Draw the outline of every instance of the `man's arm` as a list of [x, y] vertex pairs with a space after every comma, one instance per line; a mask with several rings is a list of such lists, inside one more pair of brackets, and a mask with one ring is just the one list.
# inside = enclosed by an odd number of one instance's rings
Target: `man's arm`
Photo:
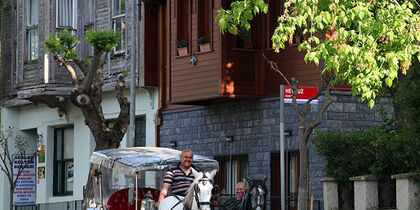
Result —
[[167, 196], [169, 188], [171, 187], [171, 184], [167, 183], [163, 183], [163, 185], [159, 195], [159, 199], [157, 205], [158, 207], [160, 203], [166, 196]]

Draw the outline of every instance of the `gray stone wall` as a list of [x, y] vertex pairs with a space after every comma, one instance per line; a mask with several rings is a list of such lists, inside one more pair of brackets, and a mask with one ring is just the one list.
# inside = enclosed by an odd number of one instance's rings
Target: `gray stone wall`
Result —
[[[269, 178], [267, 185], [270, 190], [271, 179], [270, 170], [271, 154], [279, 151], [280, 147], [279, 120], [279, 97], [247, 101], [241, 101], [177, 110], [163, 112], [163, 123], [160, 129], [160, 146], [168, 148], [171, 141], [177, 141], [177, 149], [192, 149], [194, 153], [212, 157], [233, 154], [249, 154], [249, 176], [254, 177], [262, 177], [266, 174]], [[333, 102], [324, 115], [324, 122], [315, 129], [322, 130], [330, 129], [348, 130], [368, 127], [374, 125], [379, 125], [381, 120], [377, 112], [379, 105], [372, 111], [363, 103], [358, 103], [357, 98], [353, 98], [350, 93], [342, 92], [337, 92], [332, 96]], [[319, 179], [325, 175], [325, 160], [315, 151], [314, 146], [309, 144], [309, 176], [312, 180], [312, 190], [315, 200], [320, 200], [322, 205], [322, 184]], [[291, 151], [298, 151], [297, 120], [292, 104], [285, 104], [284, 108], [285, 130], [292, 130], [292, 135], [285, 138], [285, 149]], [[320, 105], [313, 104], [308, 118], [315, 116]], [[234, 136], [234, 142], [226, 142], [226, 136]]]

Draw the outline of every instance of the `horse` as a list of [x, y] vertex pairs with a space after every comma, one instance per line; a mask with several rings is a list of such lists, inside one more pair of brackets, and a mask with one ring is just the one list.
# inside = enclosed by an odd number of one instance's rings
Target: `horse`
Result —
[[266, 184], [267, 178], [266, 176], [262, 179], [251, 179], [247, 176], [246, 180], [248, 187], [248, 191], [244, 197], [242, 204], [243, 208], [241, 209], [252, 210], [265, 210], [266, 208], [266, 197], [268, 190], [267, 192]]
[[170, 196], [164, 199], [159, 205], [159, 210], [184, 210], [184, 205], [189, 207], [190, 210], [211, 210], [212, 201], [211, 203], [213, 184], [213, 178], [217, 171], [216, 169], [210, 172], [197, 172], [195, 169], [191, 168], [193, 174], [195, 178], [189, 189], [187, 194], [185, 198], [178, 196]]

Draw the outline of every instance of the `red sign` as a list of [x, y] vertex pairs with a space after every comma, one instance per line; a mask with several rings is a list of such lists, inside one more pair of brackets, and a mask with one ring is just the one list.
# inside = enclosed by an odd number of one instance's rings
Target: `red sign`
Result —
[[[297, 97], [296, 99], [297, 103], [304, 103], [310, 98], [316, 95], [318, 91], [318, 88], [316, 87], [299, 87]], [[287, 86], [285, 86], [284, 89], [284, 102], [287, 103], [292, 103], [292, 98], [293, 92], [291, 87]], [[310, 102], [310, 104], [317, 104], [318, 102], [318, 97]]]

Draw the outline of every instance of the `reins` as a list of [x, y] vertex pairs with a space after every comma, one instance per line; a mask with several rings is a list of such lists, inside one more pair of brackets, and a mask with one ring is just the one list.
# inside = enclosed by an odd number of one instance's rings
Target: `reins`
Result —
[[203, 205], [211, 205], [212, 203], [210, 201], [202, 202], [199, 201], [198, 193], [199, 189], [198, 191], [198, 185], [200, 182], [204, 182], [207, 181], [211, 183], [212, 185], [213, 183], [213, 181], [211, 179], [207, 178], [207, 177], [204, 173], [202, 178], [203, 179], [201, 179], [195, 184], [194, 189], [194, 195], [196, 202], [198, 208], [200, 209], [200, 206]]

